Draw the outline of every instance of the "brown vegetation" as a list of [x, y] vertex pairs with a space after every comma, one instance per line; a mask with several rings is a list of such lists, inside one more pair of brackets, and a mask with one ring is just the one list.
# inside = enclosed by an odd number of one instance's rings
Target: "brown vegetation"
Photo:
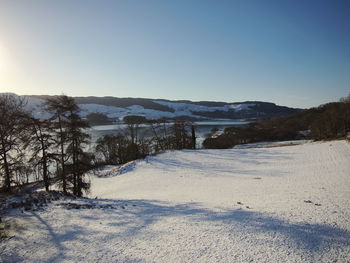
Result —
[[230, 148], [238, 144], [251, 143], [265, 141], [278, 141], [293, 140], [305, 138], [317, 140], [333, 139], [340, 138], [345, 138], [350, 129], [350, 94], [347, 98], [343, 98], [338, 102], [330, 103], [299, 112], [295, 114], [283, 117], [269, 119], [254, 123], [244, 127], [233, 127], [225, 129], [224, 133], [218, 136], [209, 135], [203, 143], [204, 148]]

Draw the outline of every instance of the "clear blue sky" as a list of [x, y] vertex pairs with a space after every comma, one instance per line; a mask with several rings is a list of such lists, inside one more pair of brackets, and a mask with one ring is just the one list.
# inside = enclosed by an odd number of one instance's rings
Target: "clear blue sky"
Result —
[[20, 94], [65, 94], [75, 96], [107, 96], [226, 101], [230, 102], [250, 100], [270, 101], [282, 105], [298, 107], [310, 107], [336, 100], [350, 94], [350, 1], [295, 0], [257, 1], [247, 0], [217, 1], [189, 0], [179, 1], [127, 0], [123, 1], [83, 0], [0, 0], [0, 92], [14, 92]]

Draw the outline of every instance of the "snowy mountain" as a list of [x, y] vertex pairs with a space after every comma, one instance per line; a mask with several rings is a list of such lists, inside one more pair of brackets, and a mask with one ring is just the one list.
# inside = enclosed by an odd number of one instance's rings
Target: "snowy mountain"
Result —
[[[126, 116], [135, 115], [142, 116], [149, 120], [166, 119], [174, 119], [178, 118], [202, 120], [215, 119], [254, 119], [281, 116], [291, 114], [301, 110], [277, 105], [273, 103], [254, 101], [226, 103], [227, 102], [217, 102], [203, 101], [199, 102], [185, 101], [174, 101], [158, 99], [130, 98], [100, 97], [76, 97], [74, 98], [82, 110], [82, 116], [86, 117], [93, 113], [103, 114], [113, 121], [121, 120]], [[46, 112], [42, 110], [41, 106], [49, 96], [24, 96], [27, 101], [27, 108], [33, 110], [36, 117], [43, 118], [49, 117]]]

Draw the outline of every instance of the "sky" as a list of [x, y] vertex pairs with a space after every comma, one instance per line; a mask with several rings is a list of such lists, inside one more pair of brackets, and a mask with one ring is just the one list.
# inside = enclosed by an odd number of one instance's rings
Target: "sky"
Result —
[[309, 108], [350, 95], [350, 0], [291, 0], [258, 1], [250, 0], [213, 1], [197, 0], [160, 1], [150, 0], [0, 0], [0, 92], [12, 92], [22, 95], [33, 95], [106, 96], [201, 100], [235, 102], [252, 100], [267, 101], [291, 107]]

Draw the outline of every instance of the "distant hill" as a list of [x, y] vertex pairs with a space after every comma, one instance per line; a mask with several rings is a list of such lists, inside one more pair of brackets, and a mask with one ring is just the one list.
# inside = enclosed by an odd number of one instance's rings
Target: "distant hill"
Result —
[[[298, 112], [302, 109], [291, 108], [277, 105], [273, 103], [257, 101], [233, 102], [232, 103], [211, 101], [201, 101], [195, 102], [187, 100], [180, 100], [176, 101], [160, 99], [132, 98], [102, 97], [73, 97], [83, 110], [82, 115], [88, 117], [92, 116], [95, 121], [97, 116], [106, 116], [102, 122], [109, 120], [107, 122], [121, 120], [126, 116], [135, 115], [142, 116], [149, 120], [153, 119], [175, 119], [179, 118], [192, 120], [241, 119], [260, 119], [284, 116]], [[27, 97], [29, 106], [37, 110], [40, 118], [40, 111], [38, 106], [47, 98], [52, 96], [40, 96], [32, 95]]]
[[258, 121], [250, 124], [246, 126], [226, 128], [222, 134], [213, 134], [207, 137], [203, 143], [205, 148], [231, 148], [238, 144], [272, 141], [281, 141], [302, 139], [323, 140], [346, 138], [350, 139], [350, 96], [342, 99], [338, 102], [327, 103], [318, 107], [300, 111], [290, 115]]

